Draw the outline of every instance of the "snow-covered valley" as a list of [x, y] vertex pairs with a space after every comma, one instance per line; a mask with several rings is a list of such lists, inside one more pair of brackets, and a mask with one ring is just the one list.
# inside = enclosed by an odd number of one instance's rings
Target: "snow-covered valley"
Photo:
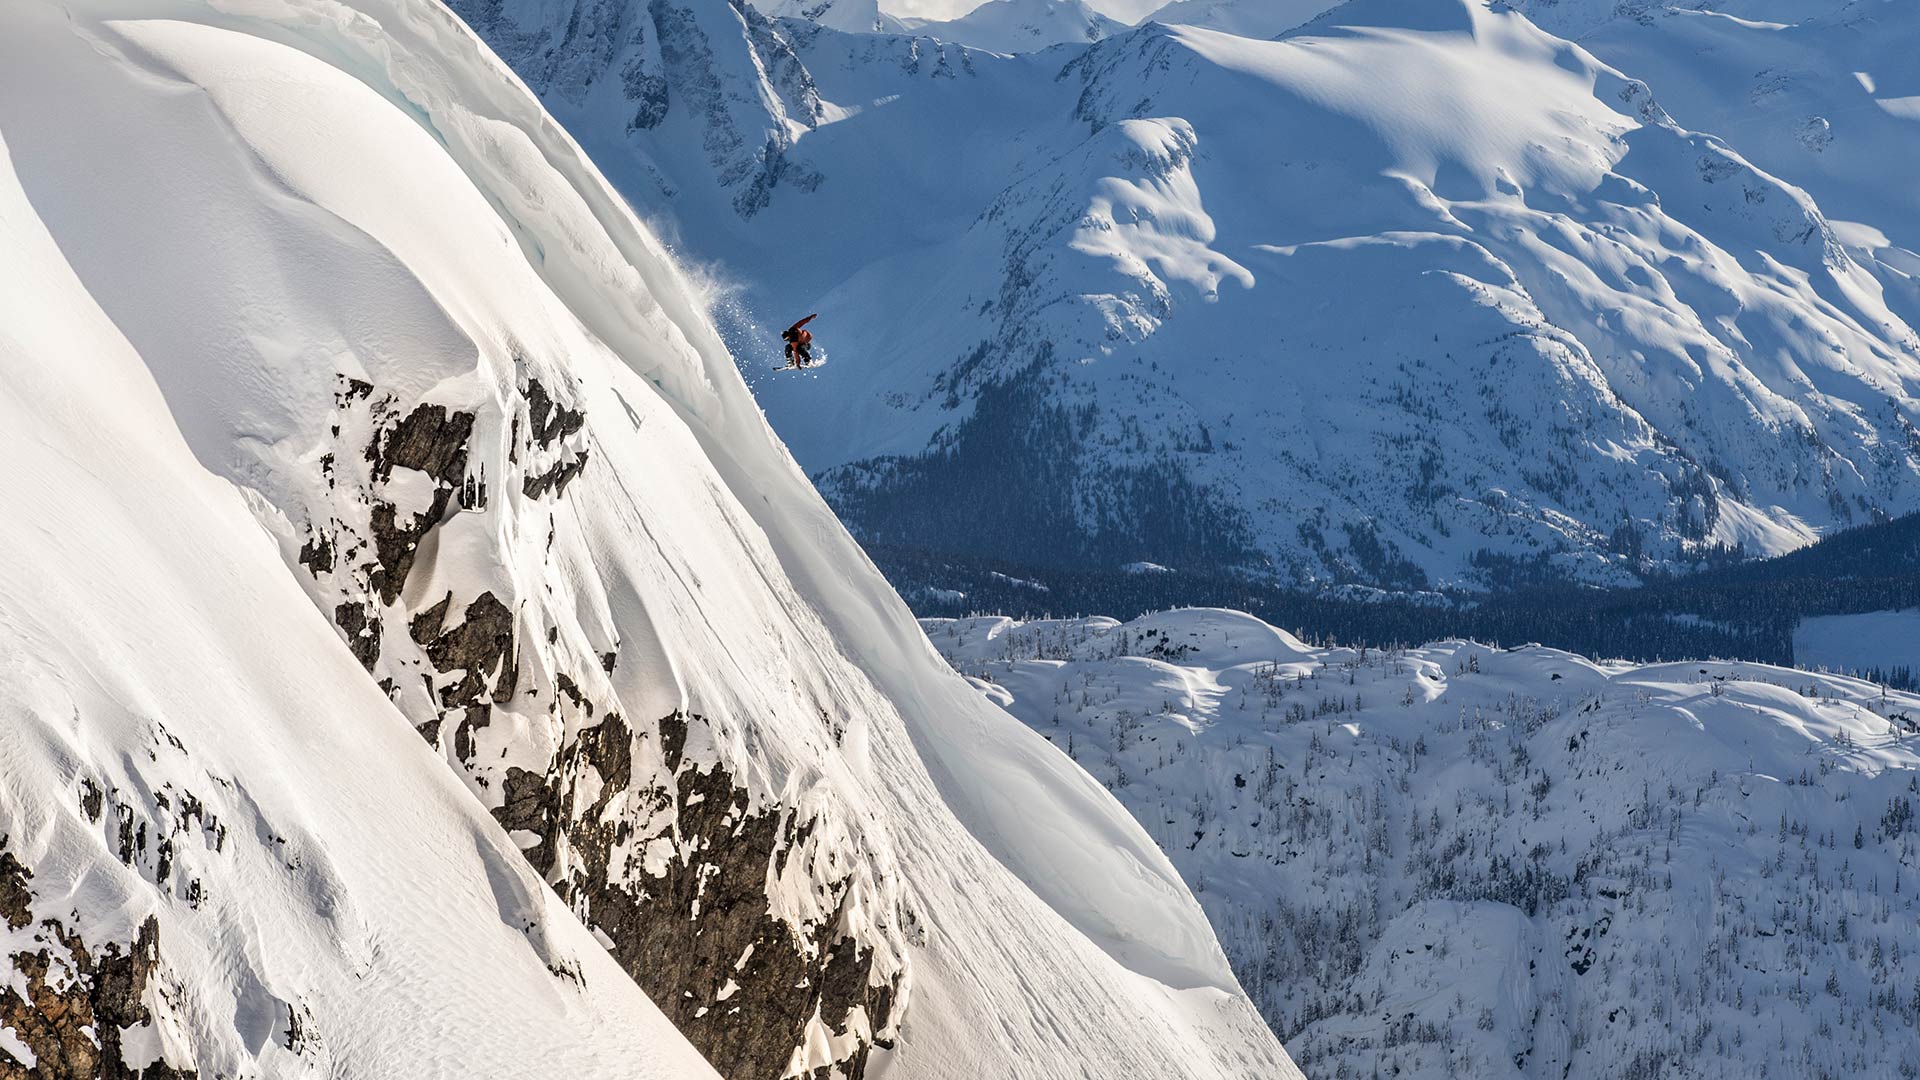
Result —
[[1715, 662], [1643, 666], [1602, 664], [1541, 648], [1500, 651], [1460, 642], [1389, 652], [1315, 648], [1241, 613], [1186, 609], [1130, 621], [927, 620], [928, 636], [962, 673], [1109, 786], [1164, 848], [1201, 898], [1241, 979], [1311, 1077], [1908, 1077], [1920, 1060], [1920, 982], [1914, 977], [1919, 907], [1920, 697], [1795, 670]]
[[1729, 0], [1695, 12], [1654, 4], [1360, 0], [1337, 6], [1223, 4], [1077, 43], [1008, 55], [967, 47], [963, 30], [919, 36], [787, 5], [780, 20], [726, 0], [661, 0], [642, 6], [454, 0], [641, 207], [711, 279], [723, 325], [743, 355], [778, 355], [767, 331], [812, 310], [835, 362], [805, 377], [772, 378], [746, 364], [774, 424], [862, 540], [1007, 560], [1247, 569], [1306, 586], [1358, 582], [1400, 589], [1497, 585], [1530, 574], [1616, 582], [1733, 553], [1777, 554], [1844, 526], [1920, 509], [1920, 266], [1906, 161], [1920, 150], [1902, 58], [1920, 39], [1910, 4]]
[[0, 1077], [965, 1077], [1107, 1075], [1262, 1078], [1296, 1073], [1234, 979], [1201, 909], [1149, 837], [1101, 787], [952, 674], [768, 428], [687, 278], [518, 80], [443, 6], [411, 0], [23, 0], [0, 9], [0, 720]]

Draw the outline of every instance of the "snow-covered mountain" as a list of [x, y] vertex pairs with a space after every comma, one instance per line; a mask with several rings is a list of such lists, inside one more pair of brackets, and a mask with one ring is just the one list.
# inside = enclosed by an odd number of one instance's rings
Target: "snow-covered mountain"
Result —
[[1001, 53], [1030, 52], [1065, 43], [1083, 44], [1103, 39], [1124, 30], [1126, 25], [1107, 17], [1083, 0], [989, 0], [962, 17], [946, 21], [903, 20], [904, 30], [942, 40]]
[[1920, 9], [1898, 0], [1737, 0], [1705, 9], [1653, 7], [1636, 17], [1580, 18], [1578, 7], [1527, 8], [1543, 25], [1579, 34], [1580, 44], [1615, 65], [1631, 70], [1659, 70], [1661, 103], [1682, 125], [1722, 134], [1758, 167], [1792, 182], [1812, 196], [1848, 244], [1869, 250], [1911, 275], [1920, 267], [1900, 254], [1920, 247], [1920, 191], [1896, 179], [1920, 169], [1920, 76], [1910, 58], [1920, 34]]
[[1305, 1071], [1315, 1076], [1580, 1078], [1906, 1076], [1920, 1058], [1920, 984], [1914, 979], [1915, 922], [1920, 913], [1920, 699], [1852, 680], [1756, 665], [1598, 663], [1539, 647], [1500, 652], [1460, 641], [1393, 653], [1315, 648], [1241, 613], [1189, 609], [1132, 621], [928, 620], [930, 639], [989, 694], [1103, 780], [1158, 840], [1199, 894], [1241, 977]]
[[[687, 279], [526, 88], [445, 7], [408, 0], [33, 0], [0, 10], [0, 742], [0, 1075], [898, 1077], [1125, 1075], [1264, 1077], [1297, 1074], [1238, 986], [1200, 908], [1148, 836], [1099, 785], [952, 675], [767, 427]], [[591, 32], [550, 57], [557, 86], [596, 45]]]
[[[547, 76], [532, 40], [560, 41], [592, 19], [583, 5], [456, 2], [721, 291], [739, 345], [778, 355], [765, 330], [813, 310], [831, 365], [756, 387], [775, 425], [863, 538], [935, 551], [1079, 565], [1262, 566], [1291, 581], [1421, 586], [1498, 582], [1524, 570], [1611, 581], [1729, 550], [1778, 553], [1835, 528], [1920, 506], [1920, 289], [1899, 162], [1916, 149], [1896, 73], [1852, 103], [1878, 113], [1825, 185], [1779, 172], [1804, 120], [1767, 128], [1752, 159], [1731, 113], [1696, 106], [1689, 54], [1674, 44], [1592, 52], [1538, 28], [1512, 6], [1475, 0], [1355, 0], [1269, 42], [1192, 27], [1145, 26], [1081, 48], [1004, 58], [914, 36], [839, 33], [713, 0], [650, 4], [650, 25], [578, 88]], [[1748, 29], [1741, 41], [1794, 42], [1821, 76], [1790, 85], [1842, 87], [1848, 63], [1893, 55], [1912, 35], [1886, 19], [1887, 43], [1861, 46], [1858, 22], [1824, 32]], [[1649, 35], [1729, 20], [1707, 12], [1634, 22], [1616, 3], [1529, 5], [1567, 33]], [[1685, 110], [1664, 108], [1669, 80]]]
[[812, 22], [829, 28], [856, 33], [867, 32], [895, 33], [906, 29], [901, 19], [881, 10], [877, 0], [757, 0], [755, 6], [768, 15]]
[[1341, 0], [1171, 0], [1166, 5], [1155, 10], [1144, 20], [1170, 25], [1190, 25], [1250, 38], [1271, 38], [1298, 27], [1318, 15], [1338, 5]]

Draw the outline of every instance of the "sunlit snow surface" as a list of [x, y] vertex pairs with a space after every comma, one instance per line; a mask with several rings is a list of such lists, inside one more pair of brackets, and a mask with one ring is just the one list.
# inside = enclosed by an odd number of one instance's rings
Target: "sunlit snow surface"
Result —
[[[1292, 1069], [1239, 991], [1202, 914], [1152, 841], [1098, 785], [947, 672], [896, 598], [774, 440], [679, 270], [522, 86], [440, 5], [392, 0], [27, 0], [0, 11], [0, 449], [0, 709], [0, 823], [39, 903], [121, 943], [148, 912], [158, 917], [168, 1060], [209, 1074], [699, 1076], [705, 1068], [487, 817], [500, 793], [463, 786], [401, 714], [425, 706], [418, 684], [381, 692], [348, 652], [296, 557], [310, 515], [327, 506], [334, 396], [347, 379], [370, 380], [398, 397], [496, 416], [530, 371], [567, 388], [585, 408], [593, 458], [562, 500], [508, 498], [451, 520], [424, 543], [403, 604], [490, 592], [517, 598], [543, 659], [619, 650], [620, 666], [590, 686], [638, 717], [681, 707], [710, 718], [757, 796], [821, 808], [864, 845], [912, 914], [911, 997], [898, 1046], [879, 1063], [891, 1075], [1289, 1075]], [[178, 832], [187, 794], [226, 825], [225, 840], [182, 840], [169, 868], [113, 856], [121, 817]], [[507, 758], [549, 737], [540, 714], [503, 700], [480, 745]], [[109, 793], [107, 817], [87, 817], [87, 785]], [[393, 608], [389, 638], [407, 634], [406, 609]], [[773, 895], [777, 916], [807, 897]]]
[[981, 690], [1074, 757], [1134, 811], [1198, 892], [1243, 980], [1308, 1075], [1531, 1078], [1893, 1076], [1920, 1056], [1914, 964], [1920, 949], [1920, 837], [1912, 816], [1920, 797], [1920, 698], [1852, 680], [1753, 664], [1602, 664], [1541, 647], [1499, 651], [1459, 641], [1389, 652], [1312, 647], [1245, 614], [1185, 609], [1133, 620], [927, 620], [929, 637]]

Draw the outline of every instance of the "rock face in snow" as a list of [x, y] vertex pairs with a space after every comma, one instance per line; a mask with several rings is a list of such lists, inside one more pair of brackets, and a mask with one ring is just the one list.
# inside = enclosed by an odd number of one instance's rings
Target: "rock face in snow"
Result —
[[[653, 130], [629, 130], [626, 99], [548, 100], [630, 196], [656, 210], [724, 283], [741, 343], [776, 352], [758, 326], [817, 309], [833, 366], [761, 388], [771, 418], [858, 532], [875, 542], [1024, 561], [1262, 568], [1294, 582], [1354, 582], [1404, 588], [1494, 584], [1540, 574], [1610, 582], [1731, 552], [1778, 553], [1832, 529], [1920, 506], [1920, 300], [1903, 196], [1868, 200], [1915, 145], [1895, 76], [1873, 97], [1872, 141], [1820, 177], [1787, 170], [1837, 128], [1814, 98], [1843, 88], [1826, 79], [1746, 157], [1738, 115], [1705, 107], [1686, 49], [1644, 43], [1664, 27], [1732, 24], [1711, 14], [1591, 22], [1564, 4], [1529, 7], [1557, 27], [1638, 42], [1588, 51], [1539, 29], [1509, 5], [1371, 0], [1343, 5], [1269, 42], [1192, 27], [1145, 26], [1081, 48], [1008, 58], [969, 53], [928, 66], [924, 41], [774, 23], [821, 102], [816, 122], [795, 111], [787, 161], [807, 163], [807, 185], [777, 184], [749, 226], [701, 140], [740, 141], [690, 108]], [[745, 80], [731, 95], [773, 103], [784, 84], [754, 73], [760, 30], [711, 18], [707, 47]], [[1839, 29], [1795, 31], [1795, 70], [1845, 70]], [[1744, 65], [1776, 37], [1733, 30]], [[509, 5], [554, 21], [550, 6]]]
[[0, 1023], [7, 1031], [7, 1041], [0, 1044], [0, 1076], [25, 1080], [29, 1077], [192, 1077], [193, 1072], [146, 1059], [127, 1044], [156, 1038], [156, 1017], [145, 1004], [158, 960], [158, 925], [151, 915], [141, 923], [134, 942], [88, 942], [56, 916], [36, 913], [31, 887], [32, 872], [5, 850], [0, 848], [0, 917], [10, 938], [4, 948], [12, 963], [8, 986], [0, 994]]
[[[831, 1077], [1098, 1073], [1247, 1078], [1297, 1074], [1240, 989], [1198, 906], [1148, 836], [1085, 774], [955, 679], [768, 429], [681, 272], [519, 81], [444, 7], [398, 0], [94, 4], [17, 4], [0, 15], [0, 339], [0, 747], [1, 1068], [59, 1075]], [[780, 103], [709, 96], [704, 119], [805, 109], [800, 81]], [[699, 70], [698, 43], [649, 30], [616, 40]], [[744, 192], [768, 157], [703, 139], [703, 167], [734, 168]], [[581, 86], [569, 64], [601, 40], [585, 31], [552, 44], [551, 86]], [[654, 28], [711, 15], [654, 7]], [[749, 44], [757, 16], [724, 8]]]
[[531, 7], [508, 0], [464, 0], [454, 6], [515, 70], [545, 99], [577, 108], [591, 101], [619, 100], [629, 133], [652, 132], [697, 143], [710, 175], [699, 180], [725, 189], [736, 214], [749, 219], [765, 207], [780, 182], [808, 191], [820, 181], [817, 172], [791, 157], [795, 134], [821, 120], [821, 104], [808, 72], [768, 18], [743, 0], [653, 0], [645, 5], [622, 2]]
[[[404, 411], [375, 385], [343, 376], [315, 489], [298, 513], [308, 524], [298, 558], [355, 655], [437, 750], [448, 756], [571, 909], [588, 913], [610, 951], [724, 1076], [780, 1076], [818, 1023], [843, 1043], [846, 1075], [861, 1076], [870, 1050], [898, 1037], [895, 1003], [905, 997], [904, 910], [890, 866], [846, 822], [821, 805], [797, 806], [747, 784], [748, 763], [726, 759], [727, 727], [681, 710], [629, 721], [615, 685], [623, 652], [598, 613], [580, 611], [614, 591], [581, 564], [577, 537], [562, 545], [560, 507], [576, 478], [608, 500], [584, 409], [547, 391], [566, 377], [518, 356], [508, 369], [526, 379], [471, 411], [424, 403]], [[491, 566], [535, 571], [524, 586], [510, 574], [469, 598], [475, 577], [495, 578]], [[513, 517], [540, 554], [511, 545]], [[449, 546], [468, 552], [466, 565], [439, 565]], [[795, 912], [771, 910], [789, 890], [803, 905]], [[410, 580], [417, 567], [435, 577], [431, 588]]]
[[1192, 609], [1132, 621], [928, 620], [930, 639], [986, 692], [1083, 764], [1134, 811], [1195, 887], [1243, 981], [1309, 1075], [1556, 1078], [1898, 1075], [1920, 1056], [1920, 988], [1913, 979], [1914, 919], [1920, 911], [1920, 699], [1861, 682], [1772, 667], [1714, 662], [1644, 666], [1598, 664], [1540, 647], [1501, 652], [1459, 642], [1391, 653], [1313, 647], [1241, 613]]

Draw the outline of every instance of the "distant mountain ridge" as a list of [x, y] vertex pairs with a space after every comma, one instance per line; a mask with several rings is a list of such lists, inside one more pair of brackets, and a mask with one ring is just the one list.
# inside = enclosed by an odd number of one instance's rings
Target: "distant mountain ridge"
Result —
[[[1920, 293], [1909, 227], [1891, 201], [1873, 207], [1832, 187], [1837, 223], [1815, 193], [1742, 155], [1743, 128], [1687, 90], [1688, 115], [1671, 114], [1660, 91], [1677, 53], [1635, 70], [1544, 32], [1509, 4], [1354, 0], [1268, 43], [1192, 27], [1142, 26], [1088, 45], [1004, 58], [924, 36], [840, 32], [711, 0], [678, 9], [661, 1], [649, 10], [687, 10], [688, 44], [651, 61], [647, 44], [609, 60], [582, 95], [551, 81], [547, 100], [612, 173], [726, 288], [719, 313], [743, 349], [772, 351], [764, 328], [813, 310], [836, 363], [805, 380], [761, 381], [759, 396], [794, 451], [864, 541], [961, 556], [1113, 569], [1138, 561], [1310, 586], [1357, 584], [1405, 590], [1497, 587], [1538, 566], [1565, 580], [1617, 583], [1731, 554], [1778, 554], [1831, 531], [1920, 508]], [[585, 27], [590, 11], [489, 6], [476, 24], [525, 72], [546, 69], [511, 36], [535, 25]], [[1614, 10], [1540, 3], [1525, 10], [1589, 36], [1642, 25]], [[1886, 159], [1897, 164], [1920, 140], [1881, 108]], [[1873, 144], [1858, 138], [1820, 160], [1872, 170]], [[1720, 16], [1658, 17], [1646, 35]], [[1838, 31], [1804, 46], [1837, 49]]]
[[917, 35], [925, 35], [971, 47], [1010, 53], [1034, 51], [1059, 44], [1082, 44], [1107, 38], [1126, 29], [1125, 24], [1107, 17], [1082, 0], [988, 0], [965, 15], [953, 20], [902, 20], [901, 30]]

